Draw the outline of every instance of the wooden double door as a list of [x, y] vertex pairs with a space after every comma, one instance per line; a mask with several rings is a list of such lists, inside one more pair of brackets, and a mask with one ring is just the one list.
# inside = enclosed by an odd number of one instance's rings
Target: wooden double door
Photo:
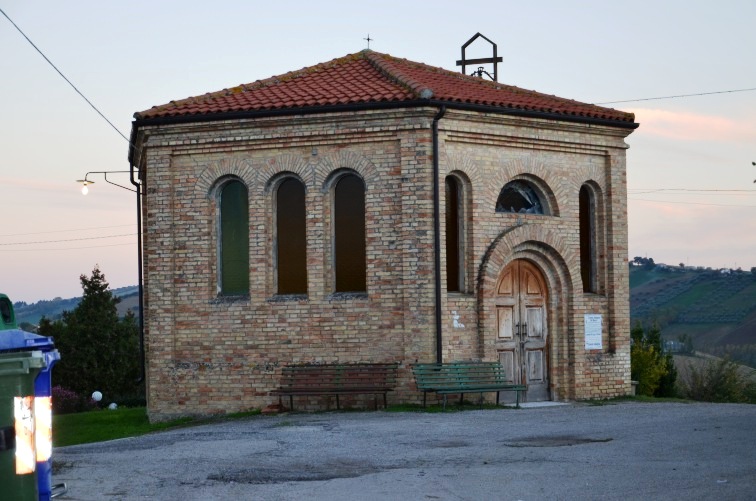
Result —
[[[523, 260], [515, 260], [502, 271], [497, 287], [496, 298], [497, 326], [496, 349], [501, 363], [511, 381], [529, 386], [524, 401], [537, 401], [550, 400], [548, 356], [547, 289], [543, 274], [530, 262]], [[513, 392], [501, 392], [501, 402], [513, 401], [514, 396]]]

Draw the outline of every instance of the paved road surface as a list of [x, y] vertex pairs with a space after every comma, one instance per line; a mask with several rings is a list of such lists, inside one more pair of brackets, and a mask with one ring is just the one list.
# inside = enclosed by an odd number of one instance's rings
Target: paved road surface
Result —
[[697, 500], [756, 499], [756, 405], [629, 402], [602, 406], [579, 404], [528, 408], [438, 413], [331, 413], [258, 416], [243, 420], [199, 426], [104, 443], [56, 448], [53, 455], [56, 467], [53, 483], [66, 482], [70, 491], [62, 500], [120, 500], [143, 499], [178, 500], [289, 500], [312, 499], [337, 500], [425, 500], [658, 499]]

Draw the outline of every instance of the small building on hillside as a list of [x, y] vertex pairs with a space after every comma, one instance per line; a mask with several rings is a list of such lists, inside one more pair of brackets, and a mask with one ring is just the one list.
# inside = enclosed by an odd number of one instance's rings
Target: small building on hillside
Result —
[[[277, 386], [282, 365], [310, 362], [400, 362], [400, 382], [392, 401], [416, 402], [422, 396], [415, 391], [409, 366], [416, 362], [468, 360], [501, 361], [513, 381], [528, 384], [527, 401], [613, 397], [631, 393], [625, 138], [637, 127], [632, 114], [530, 91], [367, 50], [290, 73], [158, 106], [135, 114], [130, 159], [143, 185], [145, 321], [148, 409], [153, 421], [188, 414], [222, 413], [262, 407], [278, 400], [268, 393]], [[325, 399], [312, 399], [310, 408], [325, 404]]]

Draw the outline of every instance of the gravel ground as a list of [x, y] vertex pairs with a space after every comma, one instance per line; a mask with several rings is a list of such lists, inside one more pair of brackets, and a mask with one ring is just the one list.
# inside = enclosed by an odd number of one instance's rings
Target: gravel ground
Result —
[[645, 403], [629, 402], [598, 406], [578, 404], [539, 407], [439, 413], [389, 413], [383, 412], [292, 414], [264, 416], [181, 429], [103, 443], [56, 448], [53, 454], [55, 469], [53, 483], [66, 482], [69, 492], [59, 499], [78, 500], [129, 499], [192, 500], [288, 500], [311, 499], [346, 500], [408, 500], [667, 499], [756, 499], [756, 405], [683, 403]]

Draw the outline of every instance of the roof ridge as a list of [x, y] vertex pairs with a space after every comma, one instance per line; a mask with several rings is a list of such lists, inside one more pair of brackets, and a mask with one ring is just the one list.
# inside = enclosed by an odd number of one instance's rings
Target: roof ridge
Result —
[[362, 53], [364, 58], [378, 71], [389, 79], [411, 91], [417, 97], [424, 99], [431, 99], [434, 95], [433, 90], [427, 86], [421, 84], [410, 78], [401, 71], [398, 66], [386, 59], [392, 56], [365, 49]]
[[[608, 110], [621, 111], [614, 108], [602, 106], [593, 103], [589, 103], [542, 92], [496, 81], [483, 79], [483, 78], [462, 73], [416, 61], [409, 60], [405, 58], [399, 58], [387, 54], [377, 53], [366, 48], [366, 50], [383, 57], [399, 61], [407, 65], [425, 69], [438, 74], [442, 74], [475, 84], [482, 85], [490, 87], [494, 90], [507, 90], [516, 94], [525, 94], [530, 95], [535, 94], [557, 100], [566, 103]], [[384, 59], [386, 66], [394, 66]]]

